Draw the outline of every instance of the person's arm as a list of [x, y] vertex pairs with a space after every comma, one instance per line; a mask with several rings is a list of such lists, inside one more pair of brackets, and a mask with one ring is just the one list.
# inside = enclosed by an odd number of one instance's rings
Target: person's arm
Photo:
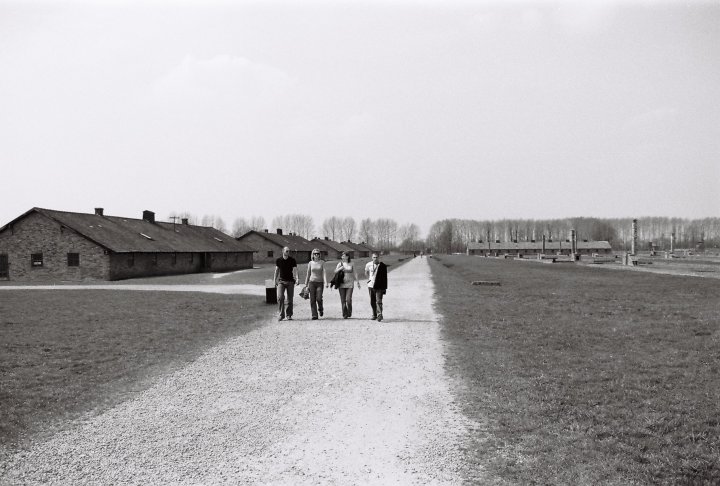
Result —
[[297, 265], [296, 264], [293, 268], [293, 273], [295, 284], [299, 284], [299, 274]]
[[311, 270], [311, 264], [309, 261], [307, 268], [306, 278], [305, 283], [306, 287], [309, 283], [309, 281]]
[[276, 287], [278, 283], [277, 276], [278, 278], [279, 267], [276, 265], [274, 272], [273, 280], [275, 285]]
[[322, 265], [323, 281], [326, 288], [329, 286], [329, 283], [328, 283], [326, 270], [324, 266], [324, 262], [323, 261]]

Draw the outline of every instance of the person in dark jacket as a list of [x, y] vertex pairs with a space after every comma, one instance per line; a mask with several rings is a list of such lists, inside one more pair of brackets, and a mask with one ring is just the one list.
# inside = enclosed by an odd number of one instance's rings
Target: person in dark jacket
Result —
[[383, 297], [387, 289], [387, 267], [384, 263], [380, 261], [380, 256], [378, 252], [373, 252], [371, 261], [366, 264], [365, 268], [365, 272], [372, 310], [372, 315], [371, 319], [379, 321], [383, 321]]

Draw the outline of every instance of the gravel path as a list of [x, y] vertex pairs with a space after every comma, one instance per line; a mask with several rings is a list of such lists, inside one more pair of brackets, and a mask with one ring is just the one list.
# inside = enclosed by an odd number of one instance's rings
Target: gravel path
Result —
[[353, 319], [335, 319], [341, 313], [337, 291], [326, 291], [326, 319], [309, 321], [309, 303], [300, 299], [294, 322], [270, 320], [259, 329], [218, 346], [181, 370], [159, 378], [154, 386], [115, 408], [75, 423], [67, 430], [15, 456], [10, 463], [0, 468], [0, 483], [125, 484], [214, 484], [218, 483], [315, 484], [460, 484], [461, 456], [459, 448], [469, 424], [453, 405], [448, 380], [443, 371], [443, 350], [437, 319], [432, 307], [433, 287], [426, 259], [416, 258], [391, 272], [384, 322], [369, 321], [370, 308], [366, 289], [355, 290]]

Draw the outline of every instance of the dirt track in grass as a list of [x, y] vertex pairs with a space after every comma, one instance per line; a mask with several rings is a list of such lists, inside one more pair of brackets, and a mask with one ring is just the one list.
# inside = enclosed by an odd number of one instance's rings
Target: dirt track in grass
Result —
[[470, 426], [452, 402], [451, 386], [443, 370], [444, 352], [436, 315], [433, 310], [433, 286], [426, 260], [417, 258], [390, 273], [390, 289], [386, 298], [385, 319], [381, 324], [368, 319], [370, 312], [366, 288], [355, 290], [353, 319], [341, 320], [337, 291], [326, 291], [325, 319], [310, 321], [308, 302], [298, 301], [294, 322], [271, 320], [259, 328], [216, 347], [186, 367], [159, 380], [155, 385], [135, 397], [97, 416], [85, 418], [64, 431], [17, 454], [0, 472], [0, 482], [44, 483], [58, 481], [66, 483], [185, 483], [252, 482], [294, 484], [397, 484], [458, 483], [462, 481], [461, 444]]

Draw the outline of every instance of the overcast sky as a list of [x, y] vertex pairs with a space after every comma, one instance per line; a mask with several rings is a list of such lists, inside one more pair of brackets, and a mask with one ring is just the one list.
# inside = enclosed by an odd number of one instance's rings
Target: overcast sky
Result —
[[173, 212], [220, 215], [229, 228], [236, 217], [264, 216], [267, 221], [286, 213], [310, 214], [318, 225], [328, 216], [389, 217], [401, 224], [417, 223], [424, 233], [437, 220], [454, 217], [471, 219], [660, 216], [700, 217], [720, 216], [720, 2], [462, 2], [458, 1], [196, 2], [33, 2], [0, 0], [0, 226], [35, 206], [81, 213], [103, 206], [107, 215], [138, 217], [148, 208], [164, 221]]

